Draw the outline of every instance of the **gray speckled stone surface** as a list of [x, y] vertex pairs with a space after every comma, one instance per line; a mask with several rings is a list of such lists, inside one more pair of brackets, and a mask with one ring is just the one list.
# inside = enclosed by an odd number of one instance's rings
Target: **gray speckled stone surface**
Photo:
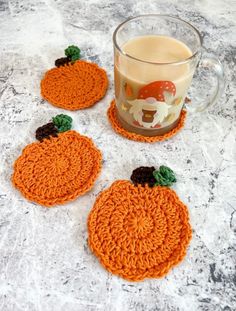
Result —
[[[93, 0], [87, 1], [63, 0], [0, 0], [0, 108], [1, 129], [0, 134], [1, 157], [0, 169], [0, 311], [61, 311], [96, 310], [129, 311], [179, 310], [232, 311], [236, 309], [235, 287], [236, 283], [235, 260], [236, 205], [235, 188], [235, 98], [235, 39], [236, 27], [235, 22], [236, 0], [166, 1], [147, 1], [135, 0], [117, 1]], [[113, 94], [113, 74], [112, 33], [115, 27], [127, 17], [150, 12], [172, 14], [183, 18], [195, 25], [204, 36], [204, 45], [209, 52], [215, 52], [224, 64], [227, 84], [221, 100], [205, 114], [189, 116], [184, 130], [173, 139], [156, 145], [149, 145], [126, 140], [114, 134], [109, 125], [105, 113]], [[139, 283], [130, 283], [106, 272], [88, 249], [86, 223], [88, 214], [98, 193], [117, 179], [128, 179], [133, 168], [142, 165], [152, 165], [167, 164], [177, 172], [178, 182], [174, 188], [184, 202], [188, 205], [193, 229], [193, 238], [185, 260], [162, 279], [149, 280]], [[65, 206], [47, 209], [26, 201], [11, 185], [12, 165], [24, 146], [34, 140], [34, 132], [37, 127], [47, 122], [51, 116], [63, 111], [51, 106], [40, 97], [39, 83], [44, 71], [53, 66], [54, 60], [62, 55], [64, 47], [71, 43], [78, 44], [82, 50], [84, 58], [97, 62], [107, 70], [110, 81], [110, 88], [105, 98], [92, 109], [68, 113], [73, 117], [75, 130], [94, 138], [96, 145], [103, 151], [104, 163], [102, 172], [94, 188], [88, 194]]]

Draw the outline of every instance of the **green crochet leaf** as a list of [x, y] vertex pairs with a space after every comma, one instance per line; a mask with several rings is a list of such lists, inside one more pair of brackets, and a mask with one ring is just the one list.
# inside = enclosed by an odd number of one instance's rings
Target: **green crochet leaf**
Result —
[[53, 120], [54, 125], [56, 126], [59, 132], [64, 132], [70, 130], [72, 126], [72, 118], [69, 116], [62, 114], [58, 115], [57, 116], [52, 118]]
[[70, 47], [69, 45], [67, 49], [65, 49], [65, 55], [70, 58], [72, 62], [74, 62], [79, 59], [80, 59], [80, 50], [77, 46], [71, 45]]
[[153, 172], [153, 176], [155, 177], [156, 181], [155, 186], [159, 186], [157, 185], [164, 186], [171, 186], [175, 181], [176, 183], [176, 178], [173, 171], [169, 168], [165, 166], [160, 166], [159, 170], [157, 170]]

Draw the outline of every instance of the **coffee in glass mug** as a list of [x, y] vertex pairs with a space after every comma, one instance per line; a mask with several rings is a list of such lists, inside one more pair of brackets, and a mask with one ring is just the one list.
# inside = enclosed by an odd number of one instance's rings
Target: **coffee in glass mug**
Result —
[[[184, 106], [184, 101], [194, 73], [197, 65], [201, 57], [201, 45], [202, 41], [199, 32], [191, 25], [177, 18], [168, 16], [158, 15], [143, 15], [129, 20], [120, 25], [115, 31], [113, 38], [114, 42], [114, 69], [116, 110], [117, 116], [122, 126], [128, 131], [147, 136], [163, 135], [173, 129], [178, 123], [181, 112]], [[223, 73], [221, 64], [217, 59], [207, 57], [202, 64], [204, 67], [208, 67], [214, 71], [218, 78], [218, 84], [214, 95], [210, 102], [203, 103], [193, 110], [197, 111], [204, 110], [210, 103], [214, 102], [222, 90], [223, 84]]]

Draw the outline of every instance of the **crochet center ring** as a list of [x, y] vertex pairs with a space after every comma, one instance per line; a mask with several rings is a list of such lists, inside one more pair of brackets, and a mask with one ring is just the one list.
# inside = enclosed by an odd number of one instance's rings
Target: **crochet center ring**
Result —
[[23, 150], [22, 154], [16, 161], [14, 165], [13, 183], [22, 193], [27, 199], [38, 203], [45, 206], [51, 206], [64, 203], [72, 200], [89, 190], [93, 185], [101, 169], [101, 153], [94, 145], [92, 140], [74, 131], [67, 131], [49, 139], [45, 139], [41, 142], [36, 142], [29, 145]]
[[179, 199], [174, 191], [165, 187], [157, 187], [151, 188], [147, 186], [135, 186], [128, 181], [117, 181], [108, 189], [101, 193], [97, 199], [88, 219], [89, 243], [91, 249], [100, 260], [103, 266], [111, 272], [131, 281], [139, 281], [145, 278], [155, 278], [163, 276], [175, 265], [182, 260], [186, 253], [186, 249], [191, 238], [191, 229], [188, 218], [188, 212], [186, 207]]

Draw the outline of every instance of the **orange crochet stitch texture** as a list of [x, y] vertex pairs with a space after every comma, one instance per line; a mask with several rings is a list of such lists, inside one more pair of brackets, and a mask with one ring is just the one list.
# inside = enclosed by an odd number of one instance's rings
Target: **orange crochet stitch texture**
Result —
[[69, 110], [76, 110], [91, 107], [105, 95], [108, 85], [107, 73], [95, 63], [91, 63], [80, 60], [72, 64], [50, 69], [45, 75], [41, 82], [41, 93], [42, 97], [55, 106]]
[[128, 139], [136, 141], [143, 142], [153, 143], [163, 141], [168, 139], [172, 137], [178, 133], [182, 128], [184, 125], [185, 120], [186, 116], [186, 111], [182, 110], [179, 122], [176, 127], [167, 133], [162, 135], [158, 136], [149, 137], [140, 135], [135, 133], [129, 132], [122, 127], [116, 115], [116, 109], [115, 100], [113, 100], [110, 105], [107, 112], [108, 118], [110, 122], [113, 129], [119, 134], [127, 138]]
[[112, 273], [116, 274], [130, 281], [140, 281], [146, 278], [157, 278], [166, 275], [169, 270], [183, 259], [186, 253], [186, 250], [191, 238], [191, 230], [187, 208], [179, 199], [174, 191], [166, 187], [159, 186], [152, 188], [140, 185], [136, 186], [125, 180], [121, 180], [113, 183], [111, 187], [101, 193], [98, 197], [89, 215], [88, 221], [89, 245], [91, 249], [106, 269]]
[[45, 139], [41, 142], [35, 142], [25, 147], [20, 157], [15, 161], [14, 168], [14, 173], [12, 179], [14, 186], [29, 200], [49, 207], [57, 204], [61, 204], [73, 200], [91, 189], [101, 169], [101, 161], [102, 159], [100, 151], [95, 147], [91, 139], [76, 132], [71, 130], [63, 133], [58, 134], [58, 137], [50, 137], [50, 139]]

